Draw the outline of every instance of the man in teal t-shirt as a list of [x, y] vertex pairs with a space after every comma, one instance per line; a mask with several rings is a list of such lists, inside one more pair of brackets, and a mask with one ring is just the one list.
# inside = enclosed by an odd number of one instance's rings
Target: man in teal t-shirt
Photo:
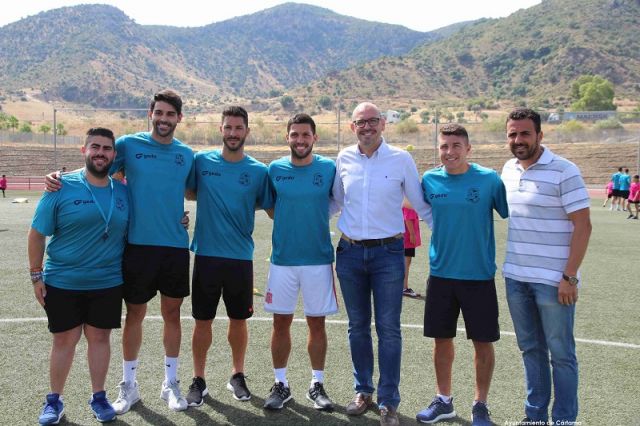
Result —
[[[88, 360], [93, 395], [89, 404], [97, 419], [102, 422], [114, 420], [116, 413], [106, 397], [105, 382], [110, 360], [110, 339], [111, 329], [120, 327], [122, 307], [122, 259], [126, 240], [129, 212], [127, 189], [124, 185], [111, 179], [108, 174], [115, 155], [113, 131], [103, 128], [92, 128], [87, 133], [87, 139], [82, 149], [85, 159], [85, 168], [62, 177], [64, 185], [59, 192], [45, 192], [37, 206], [28, 238], [28, 254], [35, 297], [47, 313], [49, 329], [53, 336], [50, 365], [50, 381], [51, 389], [39, 419], [39, 424], [57, 424], [63, 414], [63, 403], [61, 397], [67, 377], [71, 368], [76, 345], [83, 333], [88, 343]], [[46, 247], [47, 259], [42, 270], [47, 235], [52, 237]]]
[[437, 383], [437, 394], [430, 405], [416, 416], [419, 421], [430, 423], [455, 416], [452, 399], [451, 380], [457, 320], [461, 310], [464, 317], [467, 338], [473, 341], [475, 351], [476, 385], [473, 412], [474, 424], [489, 424], [487, 400], [495, 359], [492, 343], [499, 339], [498, 308], [494, 277], [496, 271], [493, 214], [494, 209], [503, 219], [508, 216], [505, 187], [496, 171], [466, 161], [471, 148], [466, 128], [457, 124], [447, 124], [440, 129], [439, 148], [442, 166], [424, 173], [422, 183], [425, 200], [432, 206], [433, 226], [430, 247], [430, 272], [427, 289], [424, 322], [424, 336], [435, 338], [434, 355]]
[[274, 220], [272, 236], [272, 253], [264, 306], [266, 311], [273, 313], [274, 322], [271, 345], [275, 382], [263, 406], [268, 409], [280, 409], [293, 397], [285, 374], [291, 347], [290, 327], [293, 319], [299, 292], [302, 292], [306, 319], [309, 328], [308, 349], [312, 370], [311, 383], [306, 395], [318, 410], [330, 410], [334, 406], [324, 390], [324, 367], [327, 348], [327, 338], [325, 328], [325, 316], [337, 313], [337, 304], [333, 274], [333, 262], [334, 258], [329, 226], [331, 191], [335, 174], [335, 164], [332, 160], [312, 154], [313, 144], [318, 140], [315, 123], [308, 114], [297, 114], [288, 121], [286, 138], [292, 154], [272, 162], [269, 167], [269, 176], [275, 195], [275, 204], [270, 214]]
[[267, 166], [244, 153], [244, 143], [250, 131], [248, 124], [248, 114], [244, 108], [232, 105], [223, 111], [220, 129], [223, 141], [222, 150], [199, 151], [195, 157], [196, 191], [188, 196], [197, 200], [197, 214], [195, 230], [191, 248], [195, 255], [192, 285], [192, 314], [195, 320], [192, 342], [194, 376], [186, 398], [189, 406], [201, 406], [208, 391], [205, 379], [206, 357], [212, 342], [212, 325], [221, 296], [224, 302], [229, 320], [227, 337], [232, 351], [232, 374], [227, 386], [236, 400], [247, 401], [252, 396], [245, 382], [244, 366], [248, 337], [246, 320], [253, 315], [253, 258], [254, 244], [252, 236], [255, 218], [255, 210], [262, 208], [263, 204], [272, 205]]
[[[161, 398], [166, 401], [171, 410], [178, 411], [187, 409], [187, 403], [180, 390], [177, 374], [181, 337], [180, 308], [184, 297], [189, 296], [189, 240], [187, 231], [182, 223], [185, 189], [194, 187], [193, 153], [190, 147], [173, 137], [177, 124], [182, 120], [182, 100], [178, 94], [170, 90], [164, 90], [155, 94], [150, 104], [148, 115], [152, 122], [152, 131], [121, 136], [116, 142], [117, 156], [110, 170], [111, 174], [126, 176], [130, 206], [130, 220], [128, 232], [128, 241], [123, 258], [124, 296], [127, 312], [123, 333], [123, 380], [119, 385], [120, 393], [113, 405], [118, 414], [125, 414], [140, 398], [136, 378], [139, 354], [142, 343], [142, 323], [146, 315], [147, 303], [160, 292], [160, 306], [164, 324], [163, 334], [165, 377], [161, 387]], [[61, 186], [57, 181], [47, 181], [47, 190], [55, 190]]]

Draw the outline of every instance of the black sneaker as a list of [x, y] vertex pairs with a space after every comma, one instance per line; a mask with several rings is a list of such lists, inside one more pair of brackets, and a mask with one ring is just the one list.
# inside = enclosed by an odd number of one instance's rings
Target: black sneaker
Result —
[[233, 393], [234, 399], [241, 401], [248, 401], [251, 397], [251, 393], [248, 389], [245, 381], [246, 377], [242, 372], [238, 372], [232, 376], [227, 384], [227, 389]]
[[320, 410], [326, 410], [328, 411], [333, 410], [333, 403], [326, 393], [322, 383], [318, 382], [314, 382], [309, 389], [306, 395], [308, 399], [314, 403], [314, 408]]
[[192, 383], [189, 388], [188, 394], [186, 396], [186, 400], [189, 406], [194, 407], [198, 407], [202, 405], [204, 401], [204, 397], [208, 394], [208, 389], [206, 383], [204, 379], [200, 377], [194, 377]]
[[272, 387], [270, 391], [270, 395], [266, 399], [264, 405], [264, 409], [278, 410], [283, 408], [284, 404], [289, 401], [292, 397], [291, 393], [290, 388], [286, 386], [281, 382], [276, 382]]

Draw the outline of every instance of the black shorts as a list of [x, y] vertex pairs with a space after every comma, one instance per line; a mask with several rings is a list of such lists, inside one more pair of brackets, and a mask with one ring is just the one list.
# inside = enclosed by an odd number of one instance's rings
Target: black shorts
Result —
[[456, 336], [457, 320], [461, 310], [463, 314], [467, 338], [475, 341], [486, 342], [496, 342], [500, 337], [498, 318], [498, 304], [494, 280], [456, 280], [430, 276], [428, 280], [426, 296], [424, 323], [424, 336], [435, 338], [452, 338]]
[[621, 195], [621, 191], [618, 189], [613, 189], [612, 192], [612, 196], [615, 197], [620, 197]]
[[66, 290], [46, 285], [45, 310], [48, 320], [48, 328], [51, 333], [57, 333], [70, 330], [80, 325], [85, 324], [101, 329], [108, 329], [121, 328], [123, 285], [104, 289], [92, 290]]
[[624, 199], [628, 199], [629, 197], [630, 191], [628, 190], [620, 190], [620, 197], [622, 197]]
[[404, 249], [405, 257], [415, 257], [415, 248], [406, 248]]
[[640, 201], [638, 201], [628, 200], [628, 203], [631, 204], [640, 204]]
[[124, 299], [127, 303], [138, 304], [145, 304], [154, 297], [159, 290], [162, 295], [173, 298], [183, 298], [189, 295], [189, 267], [190, 257], [188, 249], [171, 247], [126, 244], [123, 259]]
[[229, 318], [240, 320], [250, 318], [253, 314], [253, 262], [249, 260], [243, 260], [196, 255], [195, 259], [192, 284], [192, 316], [198, 320], [210, 320], [215, 318], [216, 313], [221, 295]]

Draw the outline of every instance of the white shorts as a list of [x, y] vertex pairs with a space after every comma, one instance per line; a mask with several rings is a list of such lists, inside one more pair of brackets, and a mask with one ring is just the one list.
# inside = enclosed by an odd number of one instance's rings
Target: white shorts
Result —
[[296, 308], [299, 290], [302, 292], [305, 316], [318, 317], [334, 314], [338, 312], [336, 291], [332, 264], [299, 266], [282, 266], [271, 263], [269, 269], [267, 287], [265, 293], [265, 300], [264, 307], [267, 312], [286, 315], [293, 314]]

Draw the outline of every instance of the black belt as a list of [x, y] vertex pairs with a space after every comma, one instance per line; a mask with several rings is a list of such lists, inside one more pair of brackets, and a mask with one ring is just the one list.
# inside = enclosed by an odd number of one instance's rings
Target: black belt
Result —
[[343, 234], [342, 233], [341, 238], [351, 244], [360, 245], [368, 248], [370, 247], [383, 246], [397, 241], [403, 237], [403, 234], [399, 234], [391, 237], [379, 239], [354, 240], [350, 238]]

